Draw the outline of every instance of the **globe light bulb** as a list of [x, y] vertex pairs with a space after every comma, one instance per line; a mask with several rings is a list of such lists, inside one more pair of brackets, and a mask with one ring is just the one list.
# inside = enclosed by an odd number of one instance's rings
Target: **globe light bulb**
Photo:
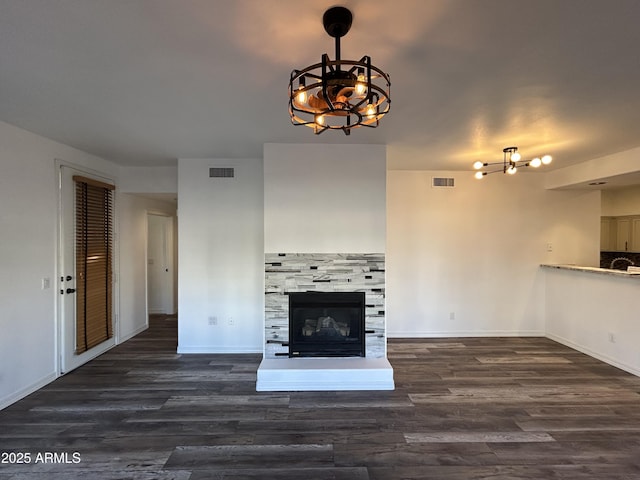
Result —
[[545, 165], [547, 165], [551, 163], [552, 161], [552, 156], [548, 155], [544, 155], [541, 160], [541, 162]]
[[476, 179], [482, 179], [484, 177], [484, 173], [479, 171], [474, 174], [476, 175], [474, 175]]
[[540, 159], [541, 158], [535, 158], [529, 162], [529, 165], [532, 167], [537, 168], [541, 166], [542, 162]]
[[512, 161], [516, 162], [520, 160], [521, 159], [521, 155], [516, 151], [517, 152], [512, 153], [511, 157], [510, 157]]
[[315, 123], [319, 125], [324, 125], [325, 121], [324, 116], [322, 115], [317, 115], [315, 118]]
[[473, 165], [473, 168], [477, 170], [481, 169], [484, 165], [484, 163], [480, 161], [476, 161]]
[[517, 172], [517, 168], [515, 166], [511, 166], [507, 169], [506, 173], [510, 174], [511, 175], [515, 174]]

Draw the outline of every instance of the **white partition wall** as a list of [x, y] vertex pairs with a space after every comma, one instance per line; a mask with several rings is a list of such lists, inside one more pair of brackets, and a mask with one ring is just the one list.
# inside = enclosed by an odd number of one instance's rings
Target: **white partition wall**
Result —
[[[386, 147], [374, 145], [265, 144], [264, 152], [264, 240], [266, 288], [265, 335], [265, 358], [258, 372], [258, 390], [290, 390], [389, 389], [393, 388], [392, 370], [386, 358], [386, 333], [384, 303], [385, 288], [384, 261], [386, 250]], [[327, 359], [288, 359], [277, 347], [288, 335], [288, 313], [284, 299], [287, 293], [295, 291], [343, 291], [350, 289], [367, 291], [367, 352], [365, 358]], [[308, 368], [300, 366], [313, 361], [313, 383], [303, 372]], [[286, 266], [282, 272], [277, 269]]]
[[[178, 164], [178, 197], [179, 253], [178, 307], [179, 311], [178, 348], [179, 353], [237, 353], [262, 351], [264, 279], [263, 264], [263, 223], [262, 160], [252, 159], [179, 159]], [[210, 168], [233, 169], [234, 177], [210, 177]]]
[[545, 268], [544, 273], [546, 280], [546, 334], [550, 338], [640, 377], [640, 324], [637, 319], [640, 308], [640, 276], [619, 277], [600, 273], [584, 272]]

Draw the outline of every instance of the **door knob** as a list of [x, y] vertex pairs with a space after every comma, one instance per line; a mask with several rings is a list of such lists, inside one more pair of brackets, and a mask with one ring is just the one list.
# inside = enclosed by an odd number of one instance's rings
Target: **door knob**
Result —
[[72, 288], [67, 288], [66, 291], [67, 294], [74, 293], [76, 292], [76, 290]]

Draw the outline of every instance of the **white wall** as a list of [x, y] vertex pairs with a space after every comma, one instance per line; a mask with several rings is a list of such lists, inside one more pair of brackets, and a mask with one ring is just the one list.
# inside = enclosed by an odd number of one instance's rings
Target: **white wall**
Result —
[[636, 215], [640, 214], [640, 185], [630, 187], [612, 190], [602, 190], [602, 215], [607, 216], [613, 216]]
[[569, 187], [587, 182], [602, 180], [612, 177], [632, 173], [640, 172], [640, 148], [628, 150], [590, 160], [577, 164], [551, 171], [545, 174], [545, 183], [547, 188], [552, 189]]
[[[59, 289], [57, 259], [58, 198], [56, 161], [119, 179], [122, 168], [112, 163], [5, 123], [0, 122], [0, 227], [0, 332], [0, 408], [7, 406], [56, 378], [57, 372], [57, 306]], [[172, 206], [164, 202], [125, 195], [116, 181], [116, 212], [119, 236], [117, 250], [120, 270], [118, 274], [119, 341], [123, 341], [143, 329], [146, 321], [145, 275], [146, 213], [148, 209], [170, 213]], [[171, 168], [165, 168], [154, 174], [155, 169], [149, 169], [149, 176], [137, 171], [138, 176], [127, 175], [129, 191], [145, 191], [149, 184], [144, 179], [161, 177], [165, 179], [157, 184], [170, 191]], [[42, 278], [49, 278], [50, 288], [42, 289]], [[162, 193], [157, 188], [151, 192]]]
[[148, 327], [147, 300], [145, 285], [147, 280], [146, 274], [147, 262], [147, 212], [163, 214], [169, 216], [175, 216], [175, 206], [169, 203], [130, 194], [117, 193], [117, 210], [119, 226], [119, 306], [119, 342], [125, 341]]
[[119, 190], [128, 193], [164, 193], [177, 194], [177, 167], [156, 167], [120, 167], [120, 175]]
[[[640, 278], [635, 277], [627, 278], [584, 272], [550, 269], [545, 269], [546, 283], [546, 322], [547, 336], [553, 339], [632, 373], [640, 376], [640, 323], [637, 318], [640, 307]], [[614, 341], [610, 341], [611, 334]]]
[[[179, 341], [178, 351], [184, 353], [228, 352], [261, 352], [263, 339], [264, 296], [263, 213], [263, 171], [262, 160], [180, 159], [178, 166], [179, 277], [178, 281]], [[235, 167], [235, 178], [209, 178], [209, 167]], [[216, 325], [209, 325], [209, 317], [215, 317]]]
[[[495, 175], [477, 181], [470, 172], [389, 171], [387, 186], [387, 310], [388, 332], [390, 336], [544, 335], [544, 285], [539, 263], [574, 263], [587, 266], [597, 266], [599, 261], [600, 192], [566, 191], [548, 191], [543, 188], [544, 178], [541, 174]], [[455, 177], [456, 188], [431, 188], [432, 176]], [[549, 242], [553, 251], [546, 251]]]
[[[59, 284], [56, 262], [57, 256], [57, 191], [55, 158], [116, 177], [117, 167], [101, 159], [2, 122], [0, 122], [0, 263], [0, 352], [0, 409], [54, 379], [56, 375], [56, 313]], [[50, 288], [42, 289], [42, 278], [50, 279]]]
[[386, 147], [379, 145], [264, 144], [264, 221], [265, 235], [264, 252], [272, 253], [383, 253], [385, 249], [386, 216], [385, 209]]

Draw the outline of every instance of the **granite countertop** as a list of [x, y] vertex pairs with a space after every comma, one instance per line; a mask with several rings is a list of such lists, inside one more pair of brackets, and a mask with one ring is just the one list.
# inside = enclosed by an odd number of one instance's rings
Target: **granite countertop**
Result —
[[601, 274], [620, 277], [631, 277], [640, 278], [640, 274], [635, 272], [632, 273], [624, 270], [609, 269], [596, 267], [589, 267], [567, 264], [541, 264], [541, 267], [567, 270], [571, 270]]

